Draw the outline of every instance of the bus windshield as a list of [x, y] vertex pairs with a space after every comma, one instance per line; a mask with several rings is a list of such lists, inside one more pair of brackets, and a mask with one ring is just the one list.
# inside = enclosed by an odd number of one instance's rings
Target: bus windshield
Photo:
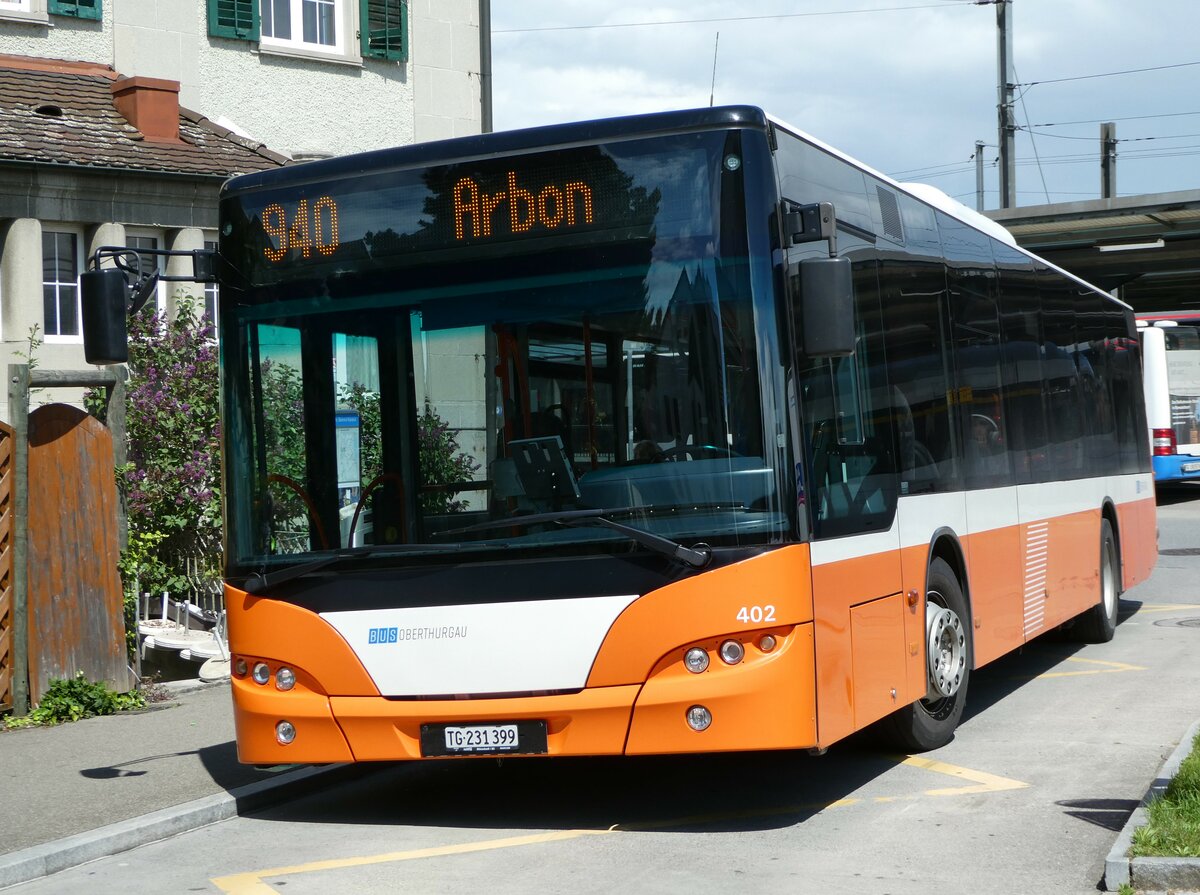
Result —
[[601, 517], [681, 543], [737, 546], [779, 541], [790, 525], [780, 485], [782, 441], [763, 422], [738, 133], [706, 132], [372, 175], [359, 183], [316, 184], [306, 193], [250, 193], [222, 204], [227, 233], [221, 250], [245, 278], [244, 288], [221, 308], [226, 406], [227, 559], [230, 576], [307, 561], [338, 552], [368, 562], [435, 562], [465, 554], [630, 552], [644, 549], [618, 527], [589, 523]]

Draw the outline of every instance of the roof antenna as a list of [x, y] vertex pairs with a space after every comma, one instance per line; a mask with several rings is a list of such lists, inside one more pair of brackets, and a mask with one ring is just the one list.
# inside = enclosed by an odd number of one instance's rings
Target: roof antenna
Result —
[[712, 75], [712, 83], [710, 87], [710, 107], [713, 106], [717, 60], [717, 52], [719, 44], [719, 32], [718, 30], [714, 44], [714, 55]]

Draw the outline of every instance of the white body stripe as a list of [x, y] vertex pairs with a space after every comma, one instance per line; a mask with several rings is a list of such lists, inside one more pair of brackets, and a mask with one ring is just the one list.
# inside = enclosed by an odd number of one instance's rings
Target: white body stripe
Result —
[[455, 605], [321, 613], [323, 617], [346, 639], [384, 696], [424, 696], [513, 693], [583, 688], [604, 637], [619, 614], [636, 599], [634, 595], [538, 601]]
[[1154, 493], [1151, 473], [1132, 474], [972, 491], [903, 496], [899, 498], [897, 512], [889, 531], [814, 541], [811, 547], [812, 564], [817, 565], [873, 555], [891, 549], [927, 545], [937, 530], [945, 528], [961, 537], [1012, 526], [1046, 521], [1070, 514], [1100, 509], [1106, 496], [1120, 504], [1151, 497]]

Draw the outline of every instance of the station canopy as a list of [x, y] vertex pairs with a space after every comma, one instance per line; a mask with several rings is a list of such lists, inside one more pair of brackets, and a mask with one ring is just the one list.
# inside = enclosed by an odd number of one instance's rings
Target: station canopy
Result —
[[1008, 228], [1018, 244], [1124, 300], [1138, 312], [1200, 310], [1200, 190], [1184, 191], [985, 211], [986, 216]]

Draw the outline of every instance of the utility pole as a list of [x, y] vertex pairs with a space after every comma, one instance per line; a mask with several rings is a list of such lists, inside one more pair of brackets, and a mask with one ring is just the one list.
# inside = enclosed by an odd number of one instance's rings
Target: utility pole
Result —
[[1116, 152], [1117, 144], [1115, 122], [1107, 122], [1100, 125], [1101, 154], [1101, 198], [1108, 199], [1116, 197]]
[[479, 71], [481, 111], [481, 133], [491, 133], [493, 129], [492, 102], [492, 64], [491, 41], [490, 0], [479, 0], [480, 58], [480, 67]]
[[1000, 208], [1016, 207], [1015, 148], [1014, 86], [1012, 82], [1013, 54], [1011, 0], [995, 0], [998, 32], [998, 98], [1000, 193]]
[[984, 209], [984, 183], [983, 152], [985, 145], [983, 141], [977, 140], [975, 143], [975, 151], [974, 156], [975, 162], [976, 184], [976, 210], [982, 212]]

